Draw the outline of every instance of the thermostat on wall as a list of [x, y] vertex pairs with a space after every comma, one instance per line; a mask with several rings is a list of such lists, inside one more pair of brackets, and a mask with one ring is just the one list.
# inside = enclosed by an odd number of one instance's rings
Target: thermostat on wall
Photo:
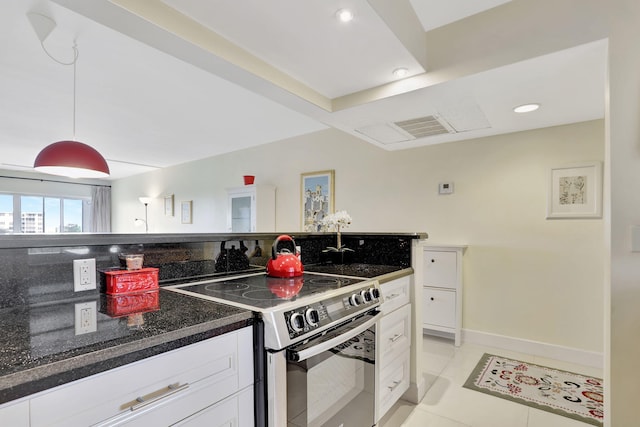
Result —
[[448, 182], [443, 182], [439, 183], [439, 194], [452, 194], [454, 185], [453, 182], [447, 181]]

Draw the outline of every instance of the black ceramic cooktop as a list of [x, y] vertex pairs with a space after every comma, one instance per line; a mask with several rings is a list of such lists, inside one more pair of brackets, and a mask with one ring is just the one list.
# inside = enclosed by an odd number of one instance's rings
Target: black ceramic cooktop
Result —
[[292, 278], [277, 278], [269, 277], [265, 274], [254, 275], [224, 280], [211, 281], [188, 285], [180, 285], [175, 287], [182, 290], [195, 293], [221, 301], [261, 310], [273, 308], [279, 305], [302, 299], [309, 296], [363, 282], [365, 279], [351, 277], [347, 278], [327, 275], [305, 273], [301, 276]]

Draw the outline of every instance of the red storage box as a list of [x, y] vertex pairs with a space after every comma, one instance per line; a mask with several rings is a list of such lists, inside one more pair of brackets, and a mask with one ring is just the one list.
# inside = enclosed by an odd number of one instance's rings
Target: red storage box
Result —
[[158, 276], [159, 268], [148, 267], [137, 270], [123, 270], [105, 271], [105, 288], [104, 292], [109, 295], [114, 295], [141, 292], [158, 289]]
[[103, 296], [102, 302], [104, 303], [101, 311], [112, 317], [118, 317], [155, 311], [159, 310], [159, 290], [135, 293], [131, 294], [111, 295]]

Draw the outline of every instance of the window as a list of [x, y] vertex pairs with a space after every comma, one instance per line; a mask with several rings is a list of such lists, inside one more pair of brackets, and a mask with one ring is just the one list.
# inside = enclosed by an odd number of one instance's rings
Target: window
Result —
[[4, 234], [13, 233], [13, 195], [0, 194], [0, 234]]
[[0, 194], [0, 234], [13, 233], [67, 233], [82, 232], [88, 215], [85, 208], [87, 200], [80, 198], [70, 198], [12, 194]]

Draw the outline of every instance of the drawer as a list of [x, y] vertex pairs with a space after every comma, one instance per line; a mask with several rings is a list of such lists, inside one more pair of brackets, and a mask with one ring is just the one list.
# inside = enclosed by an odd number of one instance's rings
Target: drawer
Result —
[[188, 427], [254, 427], [253, 396], [253, 387], [250, 387], [229, 398], [215, 405], [209, 407], [178, 423], [173, 426]]
[[[207, 394], [207, 406], [216, 402], [237, 391], [247, 382], [251, 383], [253, 374], [252, 349], [252, 328], [245, 328], [237, 332], [230, 333], [165, 353], [58, 387], [31, 399], [31, 427], [45, 426], [92, 425], [114, 417], [121, 419], [124, 415], [128, 419], [170, 403], [205, 386], [209, 387]], [[140, 396], [152, 403], [140, 408], [132, 409]], [[192, 413], [173, 410], [177, 421]], [[178, 385], [172, 391], [168, 385]]]
[[191, 392], [178, 396], [174, 401], [168, 402], [144, 413], [111, 419], [94, 427], [141, 427], [170, 425], [175, 426], [188, 426], [234, 427], [253, 426], [254, 417], [253, 398], [253, 387], [249, 387], [223, 400], [212, 405], [207, 397], [210, 393], [215, 392], [216, 385], [211, 383], [205, 386], [195, 387]]
[[381, 306], [381, 311], [384, 313], [390, 313], [396, 309], [410, 302], [410, 296], [411, 276], [406, 276], [380, 285], [381, 293], [383, 297], [383, 302]]
[[10, 403], [0, 406], [0, 425], [15, 427], [29, 427], [30, 423], [29, 418], [29, 404], [28, 400], [24, 400], [18, 403]]
[[393, 360], [393, 362], [380, 371], [379, 393], [378, 418], [379, 420], [404, 393], [409, 388], [410, 382], [410, 355], [408, 351], [406, 353]]
[[424, 270], [423, 285], [428, 286], [433, 286], [451, 288], [456, 288], [458, 280], [457, 273], [457, 252], [451, 251], [434, 251], [424, 250]]
[[407, 304], [390, 314], [386, 315], [380, 320], [379, 327], [379, 339], [378, 344], [380, 347], [380, 366], [385, 367], [390, 360], [406, 352], [411, 344], [411, 305]]
[[456, 317], [456, 292], [448, 289], [436, 289], [425, 287], [423, 290], [423, 326], [432, 325], [454, 328]]

